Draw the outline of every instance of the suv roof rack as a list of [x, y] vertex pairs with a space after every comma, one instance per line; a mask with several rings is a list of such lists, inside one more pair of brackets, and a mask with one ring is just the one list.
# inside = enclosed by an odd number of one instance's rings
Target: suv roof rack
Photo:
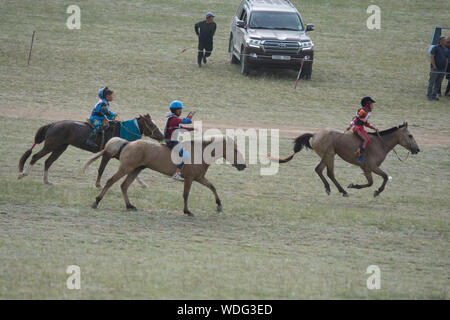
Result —
[[295, 7], [291, 2], [290, 0], [246, 0], [250, 5], [261, 4], [268, 4], [279, 5], [284, 4], [289, 6], [293, 8], [295, 8]]

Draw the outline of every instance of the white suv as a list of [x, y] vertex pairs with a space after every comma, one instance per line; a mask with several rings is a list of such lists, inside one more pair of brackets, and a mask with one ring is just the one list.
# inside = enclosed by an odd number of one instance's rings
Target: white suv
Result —
[[242, 0], [231, 22], [229, 45], [230, 63], [241, 63], [240, 73], [248, 75], [251, 69], [257, 67], [268, 67], [285, 68], [299, 70], [302, 60], [304, 61], [301, 77], [308, 79], [311, 77], [313, 60], [314, 46], [306, 32], [314, 30], [314, 25], [304, 25], [300, 14], [293, 4], [288, 0]]

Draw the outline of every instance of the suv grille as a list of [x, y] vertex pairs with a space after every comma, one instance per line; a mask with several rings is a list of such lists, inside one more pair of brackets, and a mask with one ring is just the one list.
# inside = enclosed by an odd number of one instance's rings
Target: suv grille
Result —
[[294, 54], [298, 53], [300, 49], [298, 42], [288, 41], [268, 40], [266, 40], [262, 42], [262, 47], [265, 53], [277, 53]]

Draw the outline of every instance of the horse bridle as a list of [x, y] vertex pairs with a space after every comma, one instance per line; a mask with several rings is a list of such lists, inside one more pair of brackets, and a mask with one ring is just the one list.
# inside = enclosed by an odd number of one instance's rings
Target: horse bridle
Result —
[[[412, 145], [411, 145], [410, 141], [408, 141], [409, 145], [409, 148], [407, 156], [405, 160], [401, 159], [397, 152], [396, 153], [395, 147], [392, 149], [395, 154], [397, 157], [399, 161], [404, 162], [409, 158], [409, 155], [411, 152]], [[376, 132], [382, 143], [387, 149], [388, 147], [385, 143], [383, 138], [382, 137], [379, 133], [377, 130]]]
[[[150, 131], [150, 136], [153, 136], [153, 134], [157, 129], [158, 131], [158, 128], [155, 124], [155, 126], [152, 130], [150, 127], [146, 122], [144, 117], [144, 125], [147, 129], [148, 130]], [[150, 120], [151, 122], [151, 119]]]

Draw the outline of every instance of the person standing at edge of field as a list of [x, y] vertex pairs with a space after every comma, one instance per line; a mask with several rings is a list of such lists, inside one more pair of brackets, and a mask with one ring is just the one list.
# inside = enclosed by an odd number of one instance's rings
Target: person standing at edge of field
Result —
[[201, 67], [202, 60], [205, 65], [207, 62], [206, 58], [210, 56], [212, 52], [213, 48], [213, 39], [216, 29], [216, 24], [214, 20], [215, 15], [209, 11], [206, 15], [206, 20], [201, 21], [195, 24], [194, 30], [198, 37], [198, 56], [197, 58], [198, 66]]
[[431, 62], [431, 66], [429, 82], [427, 90], [427, 97], [429, 101], [438, 100], [437, 95], [442, 83], [448, 64], [448, 56], [446, 44], [446, 37], [442, 36], [439, 39], [439, 45], [434, 46], [431, 51], [430, 58]]
[[447, 73], [446, 77], [448, 81], [447, 84], [447, 85], [444, 96], [450, 96], [450, 35], [447, 39], [446, 44], [447, 50], [448, 56], [447, 54], [448, 62], [446, 71]]

